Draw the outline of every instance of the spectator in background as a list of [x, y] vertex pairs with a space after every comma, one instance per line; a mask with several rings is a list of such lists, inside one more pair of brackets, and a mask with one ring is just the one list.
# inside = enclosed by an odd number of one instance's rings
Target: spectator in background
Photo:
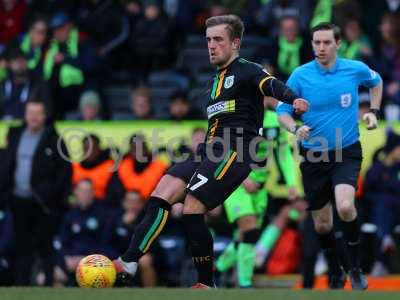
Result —
[[279, 24], [280, 32], [278, 37], [270, 43], [272, 44], [260, 55], [271, 59], [270, 66], [267, 66], [267, 69], [275, 71], [272, 73], [283, 80], [287, 80], [289, 76], [294, 70], [298, 66], [308, 61], [312, 58], [312, 52], [308, 36], [301, 36], [298, 17], [289, 16], [283, 16]]
[[14, 281], [13, 266], [14, 261], [13, 257], [13, 253], [15, 248], [13, 219], [12, 215], [8, 209], [1, 208], [0, 211], [0, 286], [13, 285]]
[[60, 232], [61, 252], [64, 258], [65, 269], [70, 278], [69, 285], [73, 285], [75, 281], [75, 271], [79, 262], [84, 256], [96, 253], [109, 256], [113, 253], [107, 243], [107, 238], [110, 230], [111, 215], [103, 205], [95, 200], [95, 196], [94, 187], [90, 179], [82, 179], [77, 182], [74, 189], [74, 194], [76, 201], [76, 206], [72, 207], [64, 216]]
[[56, 100], [55, 105], [56, 118], [63, 117], [67, 111], [76, 110], [79, 97], [83, 88], [95, 84], [94, 79], [94, 72], [97, 65], [98, 61], [94, 46], [90, 39], [81, 35], [68, 16], [64, 13], [58, 12], [51, 19], [50, 24], [53, 34], [50, 45], [45, 57], [43, 70], [44, 72], [44, 78], [50, 82], [52, 89], [52, 97]]
[[124, 194], [128, 191], [134, 190], [140, 193], [141, 197], [145, 200], [147, 200], [161, 178], [164, 174], [167, 168], [167, 164], [157, 157], [154, 157], [148, 146], [144, 136], [140, 134], [135, 134], [129, 139], [130, 143], [129, 153], [125, 155], [120, 164], [117, 173], [114, 175], [112, 187], [110, 187], [110, 195], [107, 197], [112, 201], [122, 199]]
[[327, 0], [316, 0], [309, 2], [314, 4], [312, 15], [310, 22], [310, 28], [315, 26], [322, 22], [333, 22], [333, 21], [341, 27], [343, 27], [346, 20], [351, 19], [361, 19], [361, 10], [360, 6], [359, 1], [355, 0], [343, 0], [339, 1]]
[[187, 34], [192, 32], [194, 28], [193, 27], [194, 23], [193, 21], [194, 17], [195, 9], [193, 1], [179, 0], [167, 0], [163, 2], [163, 8], [166, 14], [173, 25], [173, 30], [177, 32], [178, 35], [177, 38], [184, 39]]
[[30, 24], [29, 27], [28, 32], [23, 35], [22, 36], [19, 41], [19, 47], [25, 55], [27, 59], [27, 64], [30, 71], [40, 78], [41, 78], [43, 74], [43, 65], [44, 53], [47, 41], [47, 31], [48, 33], [47, 19], [43, 16], [36, 16]]
[[377, 235], [379, 242], [379, 247], [377, 261], [374, 266], [372, 272], [375, 276], [388, 274], [387, 267], [387, 254], [391, 253], [395, 248], [395, 243], [392, 237], [392, 231], [395, 225], [400, 224], [400, 180], [399, 176], [400, 172], [400, 136], [391, 131], [387, 134], [387, 141], [383, 150], [386, 154], [382, 161], [378, 160], [374, 161], [371, 167], [367, 172], [365, 182], [365, 200], [371, 204], [372, 209], [371, 213], [372, 221], [377, 227]]
[[167, 149], [167, 151], [173, 155], [175, 155], [169, 159], [172, 161], [170, 162], [174, 163], [178, 160], [186, 159], [190, 158], [194, 158], [197, 152], [197, 149], [200, 144], [205, 142], [206, 134], [206, 130], [201, 127], [197, 127], [193, 129], [191, 136], [191, 141], [190, 145], [185, 144], [183, 140], [182, 143], [176, 150], [174, 149]]
[[142, 16], [142, 6], [140, 0], [119, 0], [119, 4], [122, 8], [122, 12], [125, 20], [128, 31], [128, 36], [117, 48], [113, 50], [112, 57], [112, 65], [114, 69], [121, 69], [125, 70], [127, 66], [127, 62], [132, 63], [132, 58], [131, 35], [134, 31], [136, 27], [137, 22]]
[[141, 120], [152, 119], [154, 116], [151, 100], [151, 90], [146, 86], [139, 86], [139, 87], [132, 89], [130, 93], [130, 106], [133, 112], [130, 113], [120, 112], [113, 113], [112, 119], [117, 120]]
[[79, 101], [79, 112], [69, 113], [65, 116], [67, 120], [76, 120], [89, 121], [100, 120], [102, 119], [101, 110], [101, 103], [99, 94], [93, 90], [87, 90], [81, 94]]
[[360, 11], [362, 14], [363, 27], [370, 37], [373, 44], [378, 43], [380, 38], [379, 29], [383, 16], [388, 13], [400, 13], [400, 0], [384, 0], [380, 1], [372, 0], [361, 0], [363, 1], [358, 1], [361, 7]]
[[124, 8], [125, 15], [128, 17], [130, 32], [132, 32], [136, 28], [136, 24], [142, 15], [142, 8], [141, 1], [139, 0], [120, 0], [121, 4]]
[[151, 90], [146, 86], [139, 86], [139, 87], [132, 89], [130, 93], [130, 105], [132, 112], [130, 113], [113, 113], [112, 119], [117, 120], [141, 120], [152, 119], [154, 116], [151, 100]]
[[264, 1], [263, 5], [258, 12], [256, 16], [257, 21], [258, 25], [263, 32], [267, 31], [274, 36], [278, 35], [279, 23], [283, 16], [290, 16], [297, 17], [299, 20], [301, 30], [304, 31], [309, 29], [309, 23], [310, 21], [312, 8], [311, 7], [311, 1], [305, 0], [271, 0], [269, 1]]
[[189, 101], [185, 92], [182, 92], [178, 91], [171, 95], [169, 105], [169, 119], [177, 121], [184, 120], [190, 120], [201, 119], [200, 114], [196, 109], [192, 107]]
[[13, 214], [16, 238], [15, 249], [15, 285], [29, 285], [32, 273], [32, 268], [36, 255], [40, 256], [46, 277], [46, 285], [52, 285], [53, 277], [54, 258], [53, 239], [59, 218], [65, 207], [65, 201], [69, 192], [71, 179], [71, 166], [68, 160], [68, 153], [63, 141], [58, 135], [52, 124], [46, 124], [47, 114], [45, 105], [37, 94], [26, 105], [24, 124], [10, 129], [7, 136], [7, 148], [0, 169], [0, 199], [9, 205]]
[[149, 119], [153, 118], [153, 114], [151, 100], [151, 93], [150, 89], [144, 86], [142, 86], [137, 88], [131, 92], [131, 101], [133, 116], [134, 119]]
[[160, 0], [146, 0], [144, 3], [144, 16], [137, 21], [135, 29], [130, 37], [133, 54], [130, 56], [133, 58], [132, 65], [141, 74], [143, 78], [147, 78], [148, 73], [151, 71], [158, 70], [170, 64], [170, 26], [168, 20], [163, 16]]
[[[119, 209], [113, 220], [111, 228], [112, 228], [111, 234], [108, 242], [116, 251], [116, 255], [112, 258], [117, 258], [117, 253], [121, 253], [129, 243], [137, 221], [144, 207], [145, 203], [139, 192], [133, 191], [125, 192], [122, 202], [122, 208]], [[153, 254], [148, 253], [139, 260], [139, 265], [141, 281], [143, 287], [155, 287], [157, 282], [157, 277], [153, 262]]]
[[80, 98], [79, 105], [81, 117], [81, 120], [89, 121], [94, 120], [99, 120], [102, 118], [100, 117], [101, 107], [100, 98], [98, 93], [94, 91], [90, 90], [83, 92]]
[[11, 49], [7, 56], [7, 61], [8, 69], [6, 78], [0, 84], [0, 110], [2, 119], [23, 119], [25, 111], [25, 106], [29, 98], [36, 90], [41, 89], [42, 95], [42, 100], [46, 102], [49, 106], [49, 98], [47, 90], [47, 86], [41, 79], [34, 76], [28, 69], [28, 63], [24, 53], [19, 49]]
[[73, 172], [72, 183], [75, 185], [83, 179], [90, 179], [92, 183], [96, 199], [100, 201], [105, 200], [109, 183], [114, 171], [115, 163], [109, 154], [111, 153], [109, 149], [102, 150], [100, 147], [100, 140], [98, 136], [94, 134], [86, 135], [81, 143], [84, 151], [84, 159], [80, 162], [73, 163]]
[[128, 19], [124, 17], [122, 9], [116, 1], [102, 0], [89, 0], [85, 1], [81, 1], [78, 12], [77, 23], [80, 29], [91, 36], [98, 47], [98, 52], [102, 57], [109, 55], [111, 51], [120, 45], [128, 38], [129, 30]]
[[26, 13], [27, 11], [27, 6], [25, 0], [1, 0], [0, 3], [0, 51], [2, 47], [4, 47], [22, 31]]
[[338, 51], [338, 54], [340, 57], [354, 60], [360, 60], [368, 62], [368, 60], [372, 54], [372, 49], [369, 40], [367, 36], [363, 34], [359, 20], [355, 19], [348, 19], [345, 23], [343, 29], [344, 37], [342, 40], [341, 45]]
[[385, 118], [389, 121], [397, 121], [400, 116], [400, 36], [400, 13], [395, 14], [387, 13], [383, 18], [380, 26], [381, 36], [381, 41], [378, 47], [375, 51], [375, 61], [376, 69], [382, 76], [385, 83], [384, 87], [385, 113]]
[[191, 139], [191, 149], [193, 153], [196, 153], [197, 149], [200, 144], [205, 142], [206, 135], [206, 131], [204, 128], [198, 127], [193, 129]]

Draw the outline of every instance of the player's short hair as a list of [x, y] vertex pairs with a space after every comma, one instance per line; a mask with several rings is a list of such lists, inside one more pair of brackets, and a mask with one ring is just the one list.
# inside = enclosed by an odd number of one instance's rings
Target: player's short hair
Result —
[[229, 35], [230, 39], [233, 40], [237, 38], [241, 40], [243, 36], [244, 30], [244, 24], [242, 20], [238, 16], [234, 15], [222, 15], [220, 16], [214, 16], [207, 19], [205, 23], [207, 28], [225, 24]]
[[311, 37], [313, 38], [315, 32], [319, 31], [328, 30], [332, 30], [334, 35], [335, 41], [337, 41], [341, 39], [341, 32], [340, 27], [330, 22], [322, 22], [318, 24], [311, 29]]

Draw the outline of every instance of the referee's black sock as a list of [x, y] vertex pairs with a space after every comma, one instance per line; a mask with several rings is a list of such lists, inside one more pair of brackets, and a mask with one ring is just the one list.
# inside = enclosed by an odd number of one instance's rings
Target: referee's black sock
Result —
[[341, 271], [336, 249], [336, 243], [334, 233], [332, 229], [331, 231], [325, 234], [321, 234], [317, 233], [318, 239], [319, 239], [321, 248], [326, 258], [328, 263], [329, 271], [333, 274], [337, 274]]
[[360, 268], [360, 229], [358, 221], [358, 217], [356, 217], [353, 221], [347, 222], [346, 222], [342, 220], [344, 235], [348, 252], [348, 256], [350, 265], [351, 268], [356, 269]]
[[211, 234], [205, 222], [203, 214], [185, 214], [183, 217], [184, 225], [190, 250], [192, 255], [192, 259], [196, 269], [198, 273], [198, 282], [212, 287], [214, 286], [213, 269], [213, 239]]
[[135, 230], [130, 242], [129, 248], [121, 257], [123, 261], [128, 262], [137, 262], [141, 256], [143, 256], [149, 249], [152, 244], [159, 235], [166, 224], [169, 213], [171, 206], [168, 202], [163, 199], [156, 197], [151, 197], [148, 201], [144, 217], [141, 221], [135, 228]]

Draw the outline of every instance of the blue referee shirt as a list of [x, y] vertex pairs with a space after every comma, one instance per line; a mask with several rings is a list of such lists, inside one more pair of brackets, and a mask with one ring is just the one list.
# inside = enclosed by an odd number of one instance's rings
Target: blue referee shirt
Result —
[[[325, 69], [315, 60], [296, 68], [288, 80], [287, 85], [302, 98], [306, 99], [310, 103], [309, 110], [305, 113], [301, 117], [305, 125], [312, 128], [310, 136], [307, 140], [302, 142], [303, 147], [319, 151], [332, 150], [346, 147], [358, 141], [359, 137], [358, 120], [358, 110], [359, 104], [358, 89], [360, 85], [370, 88], [377, 86], [382, 80], [379, 74], [372, 70], [365, 64], [359, 61], [337, 58], [335, 65], [333, 65], [329, 71]], [[277, 108], [278, 115], [288, 114], [293, 115], [294, 111], [292, 105], [280, 102]]]

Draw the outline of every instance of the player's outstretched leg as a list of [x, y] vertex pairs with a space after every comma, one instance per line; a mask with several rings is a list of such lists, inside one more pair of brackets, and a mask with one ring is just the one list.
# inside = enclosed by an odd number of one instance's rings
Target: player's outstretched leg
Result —
[[166, 174], [161, 180], [149, 200], [144, 217], [136, 227], [127, 250], [120, 258], [114, 261], [117, 272], [123, 274], [120, 276], [122, 281], [128, 281], [125, 273], [126, 273], [133, 277], [136, 273], [138, 265], [138, 260], [146, 253], [147, 253], [153, 243], [160, 234], [166, 224], [172, 204], [178, 201], [183, 195], [186, 183], [180, 179]]
[[206, 287], [215, 287], [213, 270], [214, 264], [213, 241], [211, 233], [206, 225], [204, 213], [207, 211], [206, 207], [192, 195], [188, 194], [185, 200], [185, 205], [183, 215], [183, 221], [189, 247], [192, 257], [193, 262], [198, 274], [198, 283], [193, 288]]
[[145, 215], [140, 223], [136, 227], [128, 248], [124, 254], [115, 262], [118, 271], [124, 271], [130, 275], [134, 276], [137, 270], [138, 261], [149, 249], [152, 244], [159, 235], [166, 224], [171, 206], [168, 202], [161, 198], [155, 197], [150, 197], [147, 207]]

